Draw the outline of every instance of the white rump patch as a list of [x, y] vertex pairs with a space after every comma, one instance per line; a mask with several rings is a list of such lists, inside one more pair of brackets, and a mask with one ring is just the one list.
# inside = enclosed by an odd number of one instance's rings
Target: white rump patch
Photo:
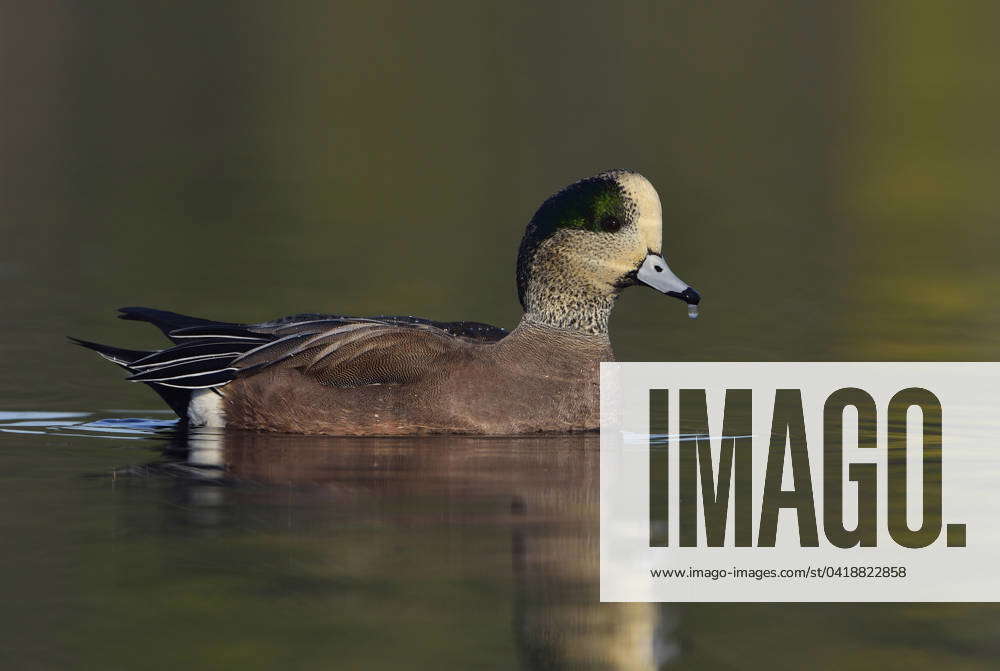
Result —
[[187, 412], [190, 427], [210, 427], [221, 428], [225, 426], [225, 419], [223, 401], [223, 397], [212, 389], [196, 389], [192, 393]]

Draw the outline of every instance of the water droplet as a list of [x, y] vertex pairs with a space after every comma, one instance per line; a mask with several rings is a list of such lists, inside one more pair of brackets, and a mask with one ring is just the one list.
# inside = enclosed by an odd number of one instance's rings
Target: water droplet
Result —
[[698, 305], [694, 304], [688, 304], [688, 316], [692, 319], [696, 319], [699, 315], [699, 310]]

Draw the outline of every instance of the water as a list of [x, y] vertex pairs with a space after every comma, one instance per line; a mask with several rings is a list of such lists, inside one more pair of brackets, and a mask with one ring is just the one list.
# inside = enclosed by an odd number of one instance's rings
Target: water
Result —
[[0, 421], [6, 463], [5, 496], [20, 505], [3, 509], [4, 537], [16, 540], [0, 562], [8, 581], [5, 631], [19, 658], [38, 666], [101, 666], [111, 664], [147, 668], [220, 665], [386, 668], [410, 665], [451, 668], [654, 668], [655, 661], [670, 668], [797, 668], [806, 660], [820, 668], [868, 667], [872, 658], [902, 664], [991, 668], [997, 652], [995, 606], [866, 605], [688, 605], [598, 604], [596, 583], [598, 444], [594, 435], [507, 439], [459, 437], [371, 439], [285, 436], [206, 430], [182, 436], [160, 413], [106, 413], [6, 413]]
[[541, 200], [568, 181], [619, 165], [640, 169], [658, 186], [665, 209], [664, 256], [712, 304], [698, 320], [684, 320], [673, 299], [641, 287], [625, 291], [612, 316], [612, 340], [620, 360], [996, 360], [1000, 243], [995, 80], [997, 4], [899, 5], [890, 16], [880, 2], [851, 6], [753, 1], [741, 3], [634, 3], [627, 6], [376, 2], [344, 8], [316, 1], [285, 6], [241, 3], [17, 3], [0, 21], [0, 41], [18, 57], [0, 59], [3, 99], [0, 210], [0, 530], [6, 543], [0, 557], [0, 661], [18, 668], [243, 668], [696, 669], [991, 669], [1000, 651], [1000, 609], [992, 605], [618, 605], [597, 603], [597, 437], [357, 439], [222, 433], [178, 434], [158, 398], [110, 364], [64, 341], [66, 334], [141, 349], [163, 342], [150, 327], [113, 319], [116, 307], [139, 304], [224, 320], [255, 322], [290, 313], [401, 314], [515, 325], [514, 257], [523, 227]]
[[[402, 665], [416, 657], [458, 669], [470, 664], [513, 669], [537, 647], [551, 646], [568, 660], [608, 657], [631, 636], [632, 617], [618, 621], [619, 608], [596, 608], [592, 524], [596, 519], [597, 440], [595, 436], [507, 440], [474, 438], [394, 439], [348, 439], [205, 431], [183, 437], [158, 417], [130, 419], [73, 412], [57, 417], [8, 413], [0, 431], [32, 429], [39, 443], [21, 443], [27, 452], [68, 450], [73, 456], [32, 469], [50, 484], [43, 498], [26, 472], [6, 490], [10, 497], [44, 499], [55, 529], [21, 519], [14, 530], [36, 567], [10, 588], [26, 597], [16, 630], [30, 637], [18, 645], [36, 660], [57, 663], [62, 655], [97, 664], [107, 653], [107, 635], [130, 642], [144, 663], [166, 667], [191, 660], [313, 665], [325, 660], [351, 667], [377, 668]], [[105, 440], [130, 439], [126, 453], [118, 446], [94, 453], [78, 436], [106, 431]], [[56, 632], [32, 629], [24, 618], [67, 618], [76, 625]], [[573, 648], [584, 643], [598, 648], [583, 653]]]

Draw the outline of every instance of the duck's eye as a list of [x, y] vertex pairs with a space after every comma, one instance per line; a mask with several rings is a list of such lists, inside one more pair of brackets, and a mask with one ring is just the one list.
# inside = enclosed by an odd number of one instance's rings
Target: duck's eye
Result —
[[622, 226], [620, 219], [612, 215], [606, 215], [601, 219], [600, 224], [603, 231], [610, 232], [617, 232]]

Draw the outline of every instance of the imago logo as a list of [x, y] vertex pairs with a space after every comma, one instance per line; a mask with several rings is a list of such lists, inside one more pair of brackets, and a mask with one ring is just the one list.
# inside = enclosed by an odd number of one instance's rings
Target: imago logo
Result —
[[1000, 450], [996, 450], [1000, 393], [1000, 365], [992, 363], [618, 363], [602, 365], [601, 494], [601, 599], [617, 601], [971, 601], [1000, 599], [1000, 583], [993, 568], [1000, 562], [1000, 481]]
[[[704, 521], [704, 544], [724, 546], [730, 506], [733, 510], [735, 546], [753, 546], [755, 525], [757, 547], [775, 547], [779, 513], [783, 508], [795, 513], [801, 547], [818, 547], [820, 540], [812, 471], [822, 469], [822, 479], [823, 516], [821, 523], [826, 539], [837, 548], [877, 545], [879, 481], [877, 463], [851, 463], [847, 468], [848, 481], [854, 485], [856, 523], [851, 527], [844, 521], [844, 413], [849, 407], [856, 413], [856, 446], [864, 450], [879, 450], [877, 438], [880, 422], [886, 429], [886, 479], [881, 493], [888, 498], [887, 530], [892, 541], [906, 548], [924, 548], [939, 539], [942, 526], [942, 406], [936, 395], [927, 389], [910, 387], [894, 394], [881, 415], [871, 394], [854, 386], [833, 391], [824, 401], [821, 427], [808, 436], [800, 389], [777, 389], [767, 397], [773, 404], [758, 520], [752, 516], [753, 440], [751, 425], [752, 389], [725, 389], [719, 457], [713, 458], [709, 433], [706, 389], [679, 389], [680, 432], [678, 441], [679, 545], [689, 548], [698, 545], [699, 502]], [[670, 389], [649, 390], [651, 436], [649, 448], [650, 546], [669, 547], [667, 518], [670, 512], [669, 461], [671, 445], [668, 430]], [[912, 530], [907, 523], [907, 449], [920, 450], [921, 526]], [[907, 437], [907, 414], [910, 409], [920, 410], [919, 446], [911, 446]], [[947, 524], [947, 545], [965, 547], [965, 524]], [[819, 464], [810, 463], [809, 439], [822, 441]], [[784, 489], [786, 463], [790, 472], [791, 488]]]

